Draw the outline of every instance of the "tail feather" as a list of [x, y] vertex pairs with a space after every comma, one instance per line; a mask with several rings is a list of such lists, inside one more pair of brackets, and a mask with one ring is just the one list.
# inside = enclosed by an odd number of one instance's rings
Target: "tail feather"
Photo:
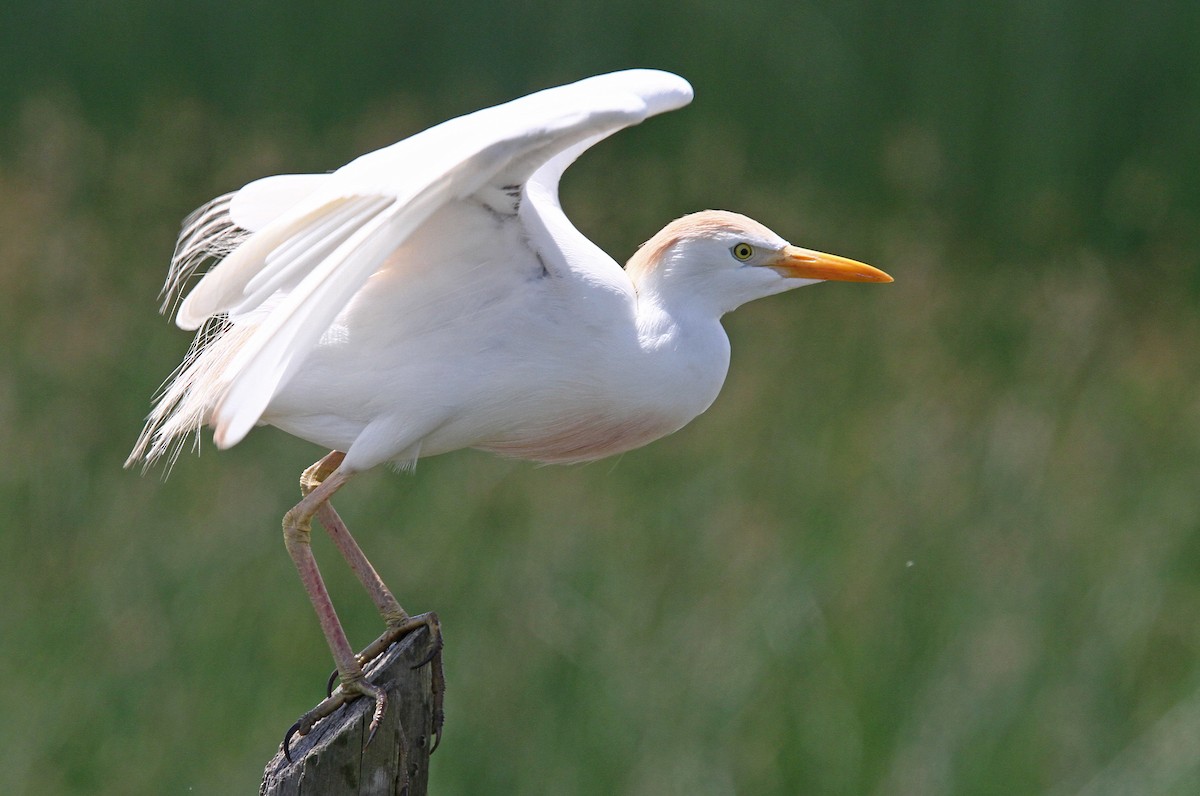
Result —
[[144, 471], [165, 455], [169, 472], [182, 449], [188, 435], [195, 433], [195, 446], [199, 445], [201, 431], [211, 412], [211, 406], [198, 397], [208, 394], [203, 387], [219, 377], [221, 366], [232, 353], [231, 340], [224, 340], [233, 327], [223, 318], [214, 318], [198, 332], [181, 364], [162, 386], [155, 398], [155, 404], [133, 449], [123, 465], [128, 468], [142, 462]]

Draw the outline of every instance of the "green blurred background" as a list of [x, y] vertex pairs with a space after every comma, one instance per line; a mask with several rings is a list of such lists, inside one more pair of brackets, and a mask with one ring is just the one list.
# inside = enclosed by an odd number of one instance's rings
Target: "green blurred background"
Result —
[[[448, 722], [431, 781], [434, 794], [1195, 794], [1200, 788], [1200, 5], [1191, 0], [1139, 2], [786, 2], [324, 3], [9, 0], [0, 10], [0, 335], [0, 793], [251, 793], [284, 728], [320, 696], [330, 657], [281, 541], [279, 516], [297, 498], [297, 474], [323, 451], [265, 428], [231, 451], [183, 457], [169, 480], [120, 469], [156, 389], [190, 341], [154, 311], [180, 219], [204, 200], [268, 173], [323, 170], [459, 113], [600, 71], [641, 65], [677, 70], [696, 85], [695, 105], [621, 134], [587, 155], [565, 178], [564, 200], [580, 227], [621, 260], [670, 218], [710, 206], [746, 211], [798, 243], [870, 261], [896, 276], [890, 287], [827, 285], [755, 303], [727, 319], [735, 356], [726, 389], [712, 410], [676, 436], [616, 459], [581, 467], [538, 468], [465, 451], [422, 462], [415, 476], [375, 471], [347, 489], [338, 508], [407, 608], [440, 612], [447, 636]], [[351, 638], [361, 644], [378, 633], [373, 609], [323, 538], [317, 547]]]

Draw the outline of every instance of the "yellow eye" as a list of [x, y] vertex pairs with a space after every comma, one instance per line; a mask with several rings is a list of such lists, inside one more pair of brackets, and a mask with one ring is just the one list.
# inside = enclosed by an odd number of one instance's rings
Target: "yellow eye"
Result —
[[731, 252], [736, 259], [740, 261], [746, 261], [753, 255], [754, 251], [753, 247], [749, 243], [741, 242], [732, 247]]

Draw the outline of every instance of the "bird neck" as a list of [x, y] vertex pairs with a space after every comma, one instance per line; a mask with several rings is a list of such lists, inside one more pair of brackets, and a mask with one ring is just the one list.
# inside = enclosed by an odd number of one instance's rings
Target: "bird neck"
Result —
[[735, 306], [725, 306], [718, 302], [714, 291], [706, 290], [707, 285], [697, 280], [675, 272], [664, 263], [651, 270], [631, 273], [639, 305], [639, 316], [644, 314], [650, 323], [661, 323], [663, 318], [690, 326], [718, 324], [721, 317]]
[[647, 352], [662, 351], [672, 356], [685, 358], [692, 355], [702, 358], [715, 356], [717, 360], [728, 358], [728, 339], [720, 322], [721, 312], [685, 297], [673, 296], [671, 291], [660, 291], [647, 286], [635, 286], [637, 297], [637, 322], [638, 338], [642, 349]]
[[662, 302], [660, 295], [651, 291], [639, 291], [637, 311], [638, 356], [626, 361], [625, 368], [633, 360], [641, 363], [635, 368], [641, 374], [630, 394], [648, 389], [652, 395], [642, 397], [650, 405], [658, 405], [669, 408], [669, 413], [676, 415], [678, 428], [708, 408], [716, 398], [727, 375], [730, 359], [730, 345], [717, 313], [702, 314]]

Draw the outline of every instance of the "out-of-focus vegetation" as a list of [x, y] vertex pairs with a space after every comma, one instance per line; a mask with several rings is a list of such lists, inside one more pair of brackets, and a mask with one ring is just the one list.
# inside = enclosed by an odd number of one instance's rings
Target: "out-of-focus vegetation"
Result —
[[[677, 70], [696, 84], [696, 104], [604, 143], [567, 174], [565, 200], [581, 227], [621, 259], [669, 218], [707, 206], [741, 209], [801, 243], [874, 262], [897, 277], [890, 287], [827, 285], [756, 303], [729, 317], [735, 362], [725, 392], [710, 412], [672, 438], [614, 460], [576, 468], [536, 468], [464, 452], [422, 462], [415, 476], [372, 472], [347, 489], [339, 509], [407, 607], [441, 612], [447, 637], [448, 721], [433, 773], [434, 793], [743, 794], [1186, 794], [1200, 789], [1200, 5], [1193, 2], [1108, 3], [569, 3], [50, 3], [16, 0], [0, 10], [0, 697], [0, 793], [251, 793], [284, 728], [320, 696], [330, 658], [279, 537], [279, 516], [297, 498], [296, 477], [322, 451], [266, 428], [229, 452], [183, 458], [168, 481], [120, 469], [153, 393], [189, 343], [153, 310], [180, 218], [202, 201], [267, 173], [323, 170], [444, 118], [574, 77], [640, 64]], [[323, 539], [317, 548], [351, 638], [363, 643], [378, 632], [373, 610]]]

